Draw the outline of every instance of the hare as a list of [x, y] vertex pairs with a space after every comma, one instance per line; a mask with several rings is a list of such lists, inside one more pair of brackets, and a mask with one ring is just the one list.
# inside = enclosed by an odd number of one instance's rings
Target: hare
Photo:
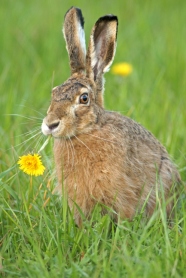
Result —
[[63, 31], [70, 62], [71, 77], [61, 85], [53, 88], [51, 103], [42, 124], [42, 131], [44, 135], [52, 135], [54, 139], [54, 156], [58, 183], [54, 191], [60, 194], [66, 194], [70, 208], [74, 210], [75, 222], [80, 225], [82, 220], [77, 208], [78, 206], [85, 216], [89, 217], [96, 203], [103, 204], [103, 207], [110, 207], [116, 219], [118, 215], [122, 219], [132, 219], [138, 210], [143, 207], [147, 216], [151, 216], [156, 206], [156, 200], [157, 192], [163, 192], [167, 203], [166, 210], [169, 218], [174, 204], [173, 197], [181, 180], [178, 171], [170, 159], [166, 150], [152, 134], [133, 120], [118, 113], [105, 110], [103, 102], [104, 82], [103, 74], [109, 70], [115, 56], [118, 20], [116, 16], [109, 14], [98, 19], [91, 32], [87, 55], [86, 52], [84, 30], [84, 20], [80, 9], [73, 7], [66, 12]]

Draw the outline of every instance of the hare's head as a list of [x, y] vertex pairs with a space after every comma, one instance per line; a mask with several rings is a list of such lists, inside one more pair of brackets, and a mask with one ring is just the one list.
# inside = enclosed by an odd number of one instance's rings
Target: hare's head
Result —
[[91, 33], [88, 50], [86, 55], [85, 37], [84, 32], [84, 20], [80, 9], [73, 7], [66, 13], [63, 30], [67, 50], [69, 55], [71, 72], [71, 76], [66, 82], [59, 86], [53, 88], [51, 104], [43, 121], [42, 128], [42, 132], [46, 135], [52, 134], [55, 137], [69, 138], [80, 133], [85, 133], [92, 129], [99, 115], [99, 111], [103, 105], [103, 99], [104, 81], [103, 76], [106, 71], [108, 71], [112, 63], [114, 56], [116, 47], [117, 27], [118, 24], [117, 17], [112, 15], [107, 15], [99, 19], [94, 26]]

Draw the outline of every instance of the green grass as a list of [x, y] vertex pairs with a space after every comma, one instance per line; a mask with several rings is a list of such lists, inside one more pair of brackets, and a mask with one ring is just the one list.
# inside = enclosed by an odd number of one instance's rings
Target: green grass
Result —
[[[47, 187], [49, 179], [53, 172], [52, 141], [43, 152], [42, 156], [46, 169], [44, 176], [31, 179], [19, 171], [16, 163], [19, 156], [33, 150], [38, 151], [45, 139], [40, 134], [28, 141], [38, 131], [50, 101], [50, 92], [52, 87], [62, 83], [69, 75], [68, 58], [61, 32], [61, 28], [65, 12], [73, 5], [79, 6], [84, 12], [87, 43], [91, 29], [97, 18], [110, 12], [119, 16], [118, 46], [114, 62], [127, 61], [133, 65], [134, 70], [131, 76], [122, 79], [107, 72], [106, 77], [105, 105], [107, 109], [120, 111], [138, 121], [153, 133], [164, 144], [178, 166], [184, 183], [186, 179], [186, 154], [185, 131], [186, 118], [185, 99], [186, 78], [185, 25], [186, 4], [184, 0], [131, 1], [93, 1], [89, 3], [83, 0], [65, 1], [54, 0], [26, 1], [2, 0], [0, 12], [1, 33], [0, 40], [0, 90], [1, 94], [0, 107], [0, 212], [0, 276], [5, 277], [169, 277], [186, 277], [186, 212], [185, 194], [180, 197], [173, 227], [168, 228], [163, 207], [159, 218], [155, 213], [151, 219], [141, 219], [140, 213], [131, 223], [127, 220], [115, 225], [108, 215], [100, 216], [100, 208], [96, 207], [91, 219], [85, 220], [82, 228], [77, 228], [65, 200], [58, 200]], [[50, 200], [47, 206], [43, 206], [48, 196]], [[51, 179], [51, 187], [55, 186], [55, 179]], [[29, 202], [33, 204], [29, 210]]]

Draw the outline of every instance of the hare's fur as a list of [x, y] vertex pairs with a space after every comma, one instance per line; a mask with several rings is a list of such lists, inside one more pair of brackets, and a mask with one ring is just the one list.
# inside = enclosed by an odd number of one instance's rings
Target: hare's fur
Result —
[[[85, 216], [89, 216], [95, 204], [99, 203], [112, 208], [122, 218], [132, 218], [146, 201], [146, 214], [150, 216], [156, 207], [156, 195], [163, 187], [164, 197], [167, 202], [167, 215], [171, 214], [174, 201], [168, 201], [174, 194], [180, 179], [179, 173], [169, 157], [165, 149], [153, 135], [136, 122], [115, 112], [106, 111], [103, 107], [103, 89], [104, 85], [103, 74], [109, 69], [114, 57], [116, 46], [117, 24], [117, 17], [110, 15], [100, 18], [93, 28], [86, 57], [83, 27], [83, 18], [80, 10], [73, 7], [65, 14], [64, 33], [70, 60], [71, 77], [63, 84], [54, 88], [52, 92], [52, 101], [42, 125], [42, 130], [45, 135], [53, 134], [54, 140], [54, 153], [58, 183], [55, 191], [61, 194], [67, 194], [69, 204], [71, 208], [79, 206]], [[80, 224], [81, 220], [78, 209], [74, 209], [76, 223]], [[80, 98], [86, 96], [82, 103]]]

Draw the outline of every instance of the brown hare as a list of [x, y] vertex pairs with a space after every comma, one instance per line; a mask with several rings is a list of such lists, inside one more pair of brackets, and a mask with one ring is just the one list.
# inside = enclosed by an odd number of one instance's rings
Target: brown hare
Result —
[[115, 217], [132, 219], [137, 211], [146, 203], [145, 208], [146, 215], [151, 216], [156, 206], [156, 194], [163, 189], [164, 197], [167, 202], [166, 212], [169, 218], [174, 202], [169, 200], [173, 196], [180, 181], [179, 173], [170, 159], [166, 150], [150, 132], [133, 120], [118, 113], [105, 110], [103, 106], [104, 81], [103, 74], [109, 70], [115, 56], [118, 20], [116, 16], [110, 14], [99, 18], [92, 29], [87, 54], [86, 53], [84, 30], [84, 20], [80, 9], [73, 7], [66, 12], [63, 31], [70, 62], [71, 76], [67, 81], [53, 89], [51, 104], [42, 123], [42, 131], [44, 135], [52, 135], [54, 139], [54, 154], [58, 184], [54, 190], [60, 194], [67, 193], [70, 208], [74, 210], [74, 216], [77, 224], [81, 224], [81, 219], [77, 205], [87, 218], [97, 202], [113, 209]]

